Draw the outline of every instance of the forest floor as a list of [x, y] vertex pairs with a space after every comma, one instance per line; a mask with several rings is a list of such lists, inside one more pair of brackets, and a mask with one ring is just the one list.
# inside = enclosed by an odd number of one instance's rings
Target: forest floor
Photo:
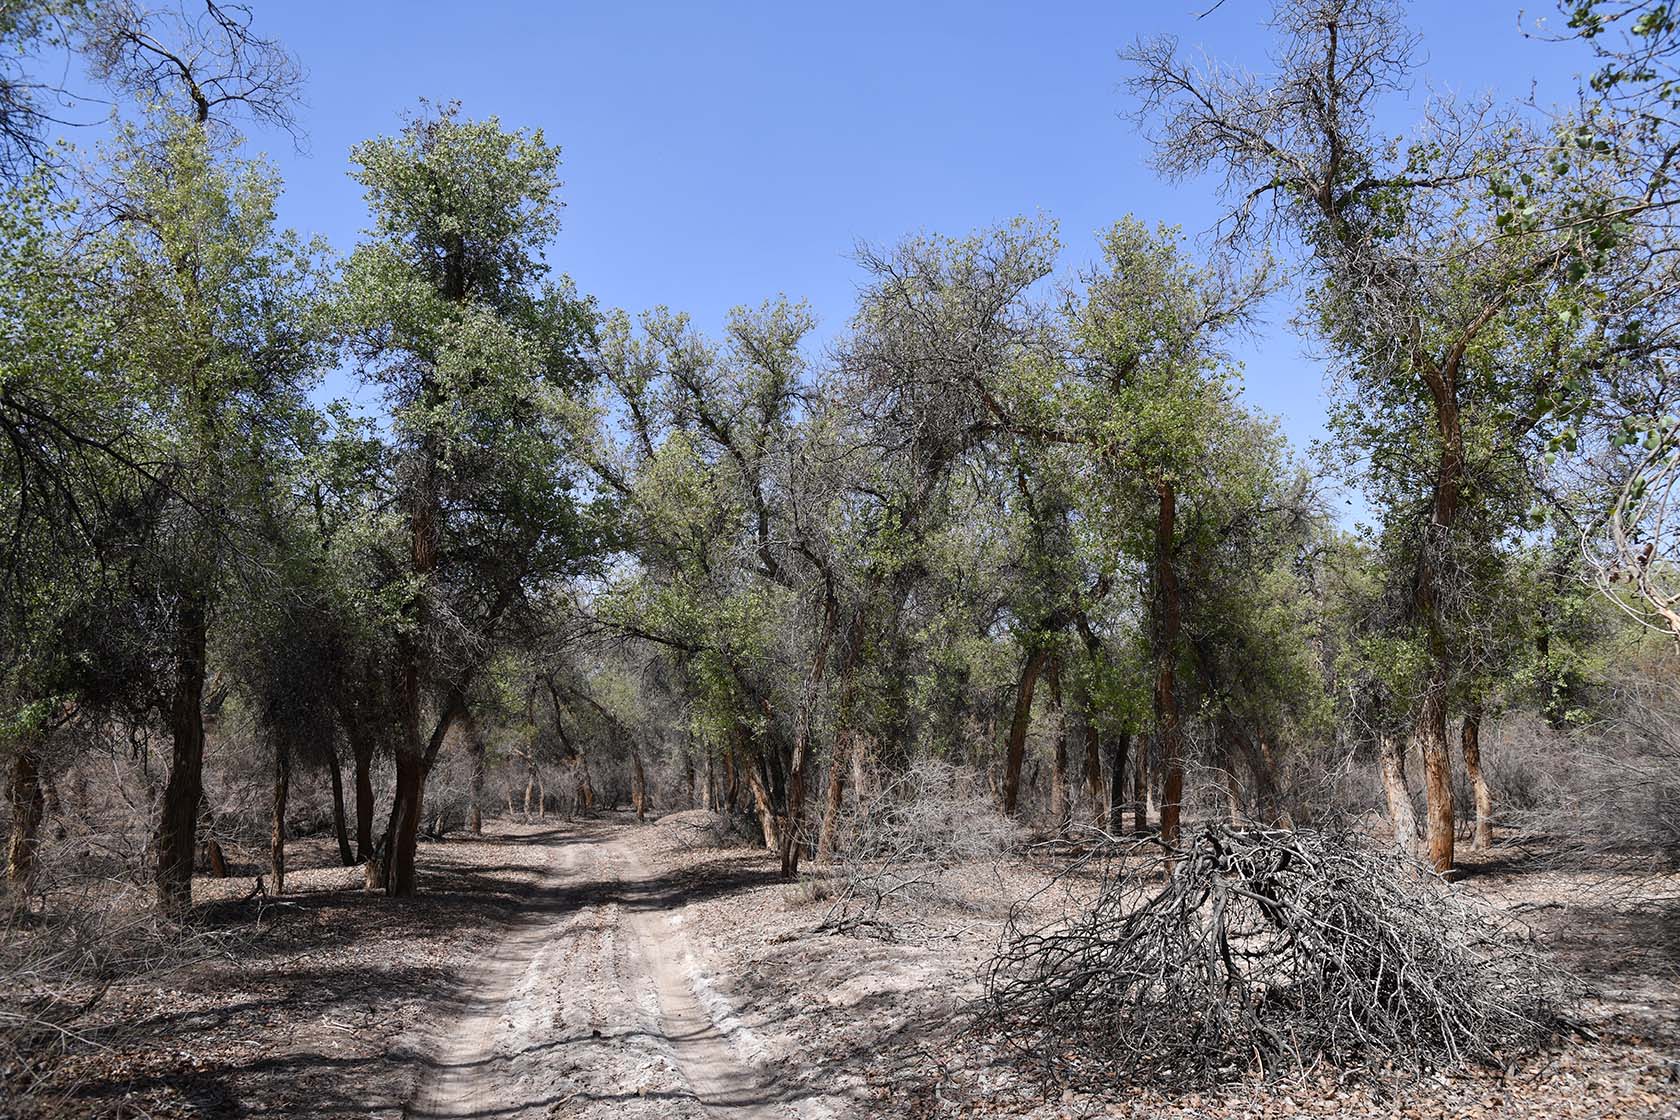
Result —
[[54, 1070], [49, 1115], [320, 1117], [330, 1116], [655, 1118], [1024, 1117], [1476, 1116], [1591, 1117], [1680, 1116], [1680, 931], [1653, 898], [1680, 895], [1680, 885], [1554, 871], [1515, 846], [1470, 858], [1463, 887], [1522, 917], [1585, 984], [1578, 1034], [1551, 1051], [1502, 1070], [1413, 1080], [1315, 1077], [1172, 1096], [1125, 1089], [1103, 1097], [1045, 1090], [965, 1023], [1010, 905], [1047, 882], [1046, 869], [1023, 860], [967, 867], [940, 879], [930, 899], [881, 912], [882, 924], [844, 935], [820, 928], [831, 904], [820, 878], [784, 885], [763, 849], [717, 846], [702, 814], [677, 814], [653, 825], [614, 815], [590, 822], [488, 823], [485, 835], [423, 845], [420, 898], [396, 904], [362, 890], [362, 869], [339, 867], [329, 843], [296, 841], [284, 899], [250, 898], [251, 878], [197, 880], [205, 932], [230, 934], [185, 967], [111, 990], [78, 1048]]

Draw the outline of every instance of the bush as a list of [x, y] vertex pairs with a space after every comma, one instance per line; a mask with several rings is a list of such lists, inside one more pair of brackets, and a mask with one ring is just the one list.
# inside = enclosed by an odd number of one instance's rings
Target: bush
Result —
[[873, 795], [861, 795], [840, 822], [834, 865], [839, 885], [836, 900], [824, 924], [832, 929], [879, 925], [881, 908], [891, 900], [932, 901], [940, 892], [945, 872], [965, 864], [994, 860], [1018, 850], [1021, 840], [1020, 828], [1001, 812], [979, 775], [937, 760], [923, 760], [901, 773]]
[[1316, 832], [1246, 831], [1206, 825], [1174, 852], [1149, 841], [1114, 841], [1075, 866], [1077, 876], [1099, 871], [1090, 903], [1067, 920], [1029, 930], [1012, 921], [990, 970], [982, 1003], [983, 1021], [1058, 1081], [1100, 1086], [1126, 1080], [1188, 1087], [1243, 1075], [1303, 1069], [1320, 1061], [1450, 1068], [1536, 1047], [1556, 1033], [1566, 985], [1536, 948], [1407, 857], [1348, 837]]

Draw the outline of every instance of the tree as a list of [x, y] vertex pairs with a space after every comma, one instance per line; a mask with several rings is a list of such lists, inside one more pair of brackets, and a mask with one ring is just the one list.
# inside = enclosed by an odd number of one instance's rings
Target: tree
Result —
[[1143, 41], [1128, 52], [1143, 113], [1160, 121], [1156, 166], [1175, 179], [1219, 167], [1235, 204], [1227, 232], [1236, 240], [1293, 237], [1310, 275], [1309, 320], [1332, 350], [1343, 395], [1336, 419], [1343, 441], [1370, 462], [1373, 505], [1411, 542], [1407, 626], [1425, 667], [1412, 700], [1410, 736], [1426, 765], [1429, 859], [1443, 871], [1453, 865], [1453, 813], [1446, 723], [1453, 673], [1460, 659], [1446, 622], [1456, 595], [1451, 581], [1460, 519], [1471, 502], [1469, 455], [1521, 456], [1545, 394], [1560, 382], [1555, 305], [1599, 260], [1594, 237], [1605, 208], [1601, 196], [1575, 196], [1564, 214], [1560, 184], [1581, 176], [1577, 164], [1534, 159], [1557, 148], [1486, 103], [1434, 102], [1415, 141], [1403, 147], [1378, 135], [1373, 122], [1383, 94], [1403, 86], [1415, 67], [1417, 41], [1390, 0], [1292, 0], [1275, 11], [1278, 70], [1265, 78], [1216, 68], [1205, 72], [1185, 63], [1171, 40]]
[[264, 478], [295, 449], [294, 427], [307, 412], [305, 395], [327, 360], [320, 249], [276, 228], [273, 206], [279, 183], [263, 164], [218, 156], [198, 124], [168, 115], [156, 118], [154, 134], [125, 129], [112, 147], [113, 175], [100, 207], [118, 221], [94, 242], [104, 284], [114, 302], [104, 377], [144, 405], [146, 457], [156, 464], [156, 519], [146, 526], [145, 603], [153, 693], [147, 700], [168, 728], [173, 754], [155, 842], [159, 902], [170, 910], [190, 904], [204, 749], [204, 695], [210, 634], [220, 604], [244, 559]]
[[465, 710], [470, 685], [496, 637], [525, 606], [533, 589], [576, 572], [593, 560], [599, 520], [574, 488], [567, 451], [582, 414], [576, 393], [589, 374], [584, 355], [592, 340], [596, 314], [567, 281], [549, 282], [541, 251], [559, 227], [558, 152], [537, 132], [507, 132], [495, 118], [471, 122], [446, 105], [423, 111], [396, 137], [373, 139], [354, 148], [355, 177], [365, 188], [374, 226], [350, 258], [345, 283], [351, 349], [367, 381], [384, 391], [392, 420], [394, 485], [404, 536], [402, 579], [406, 585], [394, 644], [396, 793], [389, 825], [384, 880], [392, 896], [413, 894], [415, 847], [425, 780], [450, 728]]

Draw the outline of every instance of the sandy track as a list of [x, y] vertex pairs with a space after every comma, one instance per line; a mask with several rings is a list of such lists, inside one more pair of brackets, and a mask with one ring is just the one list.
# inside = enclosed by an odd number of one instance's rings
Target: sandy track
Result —
[[756, 1077], [726, 1028], [732, 1013], [694, 969], [681, 923], [682, 891], [648, 873], [614, 826], [585, 824], [531, 840], [548, 851], [547, 870], [502, 942], [468, 969], [456, 1004], [444, 1012], [428, 1049], [432, 1056], [405, 1114], [420, 1118], [613, 1117], [728, 1117], [732, 1120], [780, 1120], [792, 1115]]

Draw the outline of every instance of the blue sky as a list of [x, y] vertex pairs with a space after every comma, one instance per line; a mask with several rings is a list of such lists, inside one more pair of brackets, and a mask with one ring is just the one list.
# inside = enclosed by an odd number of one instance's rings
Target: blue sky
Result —
[[[690, 312], [701, 327], [714, 331], [730, 307], [784, 293], [811, 301], [825, 339], [844, 326], [859, 276], [848, 255], [857, 240], [890, 241], [915, 230], [960, 233], [1019, 214], [1042, 212], [1060, 220], [1069, 271], [1095, 257], [1095, 233], [1128, 212], [1205, 233], [1219, 213], [1210, 184], [1163, 184], [1147, 167], [1147, 148], [1128, 121], [1116, 50], [1140, 35], [1170, 32], [1218, 57], [1263, 67], [1267, 43], [1260, 0], [1230, 0], [1199, 20], [1213, 0], [1004, 3], [480, 3], [254, 0], [258, 27], [288, 44], [307, 69], [304, 153], [274, 134], [253, 136], [286, 176], [282, 219], [347, 251], [366, 220], [359, 189], [347, 176], [347, 151], [356, 140], [395, 129], [419, 98], [459, 99], [471, 115], [498, 114], [507, 125], [541, 128], [564, 149], [566, 217], [550, 260], [606, 305], [636, 310], [661, 303]], [[1584, 59], [1578, 49], [1523, 40], [1517, 0], [1426, 0], [1414, 6], [1434, 86], [1524, 96], [1535, 79], [1544, 102], [1565, 96]], [[1249, 401], [1280, 418], [1298, 447], [1323, 434], [1323, 376], [1288, 330], [1279, 305], [1258, 339], [1242, 346]], [[1528, 0], [1542, 15], [1553, 12], [1549, 0]], [[1396, 129], [1409, 118], [1397, 104]]]

